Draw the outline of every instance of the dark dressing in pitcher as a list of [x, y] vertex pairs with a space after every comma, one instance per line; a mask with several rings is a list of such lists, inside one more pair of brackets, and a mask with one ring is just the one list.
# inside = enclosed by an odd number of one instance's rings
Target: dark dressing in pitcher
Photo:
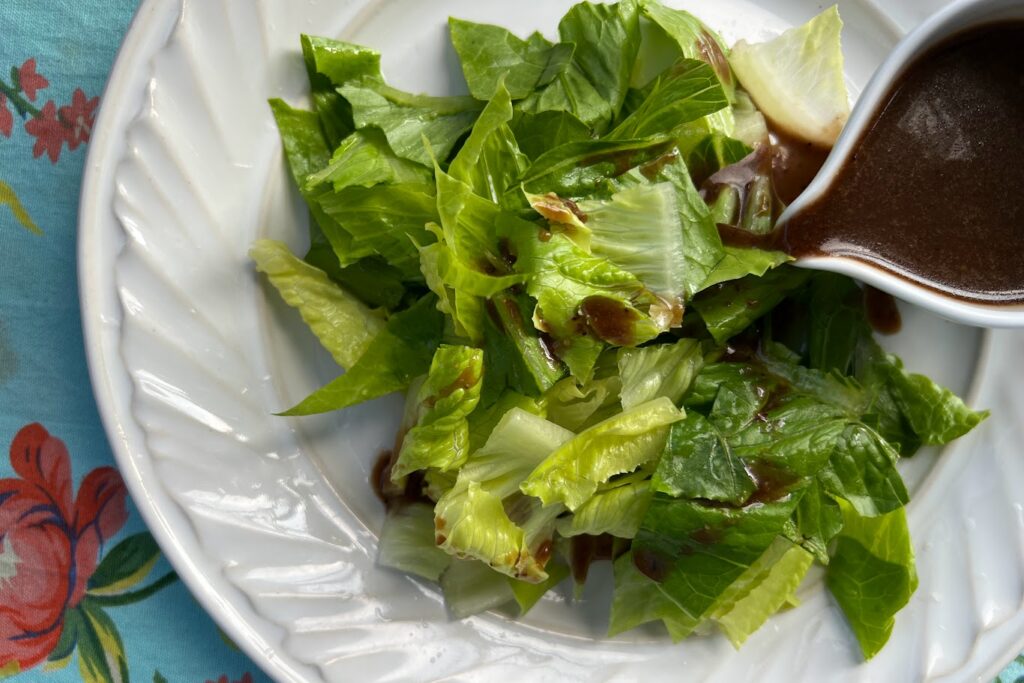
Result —
[[824, 195], [787, 222], [781, 245], [794, 256], [839, 256], [861, 260], [960, 299], [993, 304], [1024, 303], [1024, 21], [984, 25], [959, 34], [915, 60], [894, 85], [871, 127], [862, 137]]

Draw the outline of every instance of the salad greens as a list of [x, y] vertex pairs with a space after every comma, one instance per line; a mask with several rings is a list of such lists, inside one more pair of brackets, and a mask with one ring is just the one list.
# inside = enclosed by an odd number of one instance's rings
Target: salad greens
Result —
[[657, 621], [676, 640], [717, 627], [737, 647], [775, 612], [797, 604], [796, 591], [813, 563], [825, 566], [826, 583], [868, 658], [883, 646], [917, 582], [905, 511], [909, 496], [896, 465], [924, 445], [942, 445], [968, 432], [985, 417], [927, 378], [907, 371], [873, 339], [860, 286], [845, 277], [793, 268], [786, 254], [744, 246], [734, 235], [770, 233], [782, 206], [775, 192], [769, 126], [814, 144], [830, 146], [848, 114], [835, 7], [768, 43], [732, 47], [692, 15], [649, 0], [623, 0], [613, 5], [578, 3], [563, 17], [554, 40], [537, 33], [521, 38], [500, 27], [450, 19], [450, 34], [470, 95], [451, 97], [408, 94], [385, 83], [376, 51], [340, 41], [302, 36], [313, 111], [271, 101], [294, 180], [311, 213], [310, 249], [302, 260], [278, 242], [257, 241], [251, 257], [345, 371], [284, 414], [303, 415], [335, 410], [397, 391], [408, 392], [401, 431], [378, 484], [389, 508], [380, 545], [380, 564], [439, 582], [455, 617], [499, 607], [524, 613], [570, 574], [580, 584], [592, 560], [612, 560], [615, 579], [609, 633]]

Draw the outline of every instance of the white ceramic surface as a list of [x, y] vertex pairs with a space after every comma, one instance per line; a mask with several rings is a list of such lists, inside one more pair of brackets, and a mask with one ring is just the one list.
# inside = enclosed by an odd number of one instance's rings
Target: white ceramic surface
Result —
[[[779, 221], [781, 226], [819, 199], [833, 183], [836, 176], [856, 150], [859, 142], [888, 100], [893, 85], [918, 57], [962, 31], [995, 22], [1024, 19], [1024, 3], [1019, 0], [960, 0], [931, 15], [902, 40], [879, 67], [865, 89], [826, 162], [810, 186], [784, 212]], [[932, 287], [920, 283], [914, 275], [892, 263], [887, 270], [862, 260], [841, 256], [800, 258], [798, 262], [800, 266], [838, 272], [858, 279], [957, 322], [988, 327], [1024, 327], [1024, 304], [1004, 305], [968, 302], [953, 296], [953, 290], [945, 291], [939, 283], [932, 283]], [[1006, 254], [1004, 258], [1021, 258], [1016, 254]]]
[[[303, 71], [297, 48], [299, 31], [344, 37], [382, 49], [384, 73], [399, 87], [442, 93], [457, 88], [457, 73], [443, 23], [448, 14], [505, 24], [518, 31], [553, 27], [569, 0], [460, 0], [427, 3], [416, 0], [146, 0], [133, 24], [112, 74], [90, 150], [81, 203], [79, 259], [83, 317], [94, 388], [113, 449], [139, 509], [183, 579], [230, 636], [277, 679], [291, 681], [410, 680], [603, 680], [784, 681], [983, 680], [1024, 646], [1024, 461], [1020, 460], [1024, 335], [957, 327], [916, 309], [904, 307], [905, 332], [885, 341], [913, 367], [964, 393], [996, 412], [979, 430], [940, 455], [924, 453], [900, 464], [914, 495], [909, 511], [921, 582], [882, 655], [861, 665], [854, 640], [818, 581], [808, 580], [802, 607], [774, 617], [738, 654], [720, 637], [696, 638], [675, 647], [652, 630], [613, 639], [601, 638], [606, 601], [601, 585], [590, 586], [580, 604], [557, 592], [519, 623], [491, 613], [459, 622], [449, 619], [434, 586], [373, 566], [382, 513], [366, 482], [376, 452], [391, 445], [399, 401], [393, 397], [331, 415], [296, 422], [269, 415], [333, 376], [332, 364], [294, 314], [259, 284], [244, 254], [256, 236], [280, 237], [299, 248], [305, 235], [304, 210], [288, 183], [266, 97], [303, 101]], [[919, 21], [932, 6], [924, 2], [841, 2], [848, 78], [854, 89], [863, 84], [902, 31]], [[693, 10], [732, 39], [761, 39], [820, 10], [814, 0], [695, 0], [671, 3]]]

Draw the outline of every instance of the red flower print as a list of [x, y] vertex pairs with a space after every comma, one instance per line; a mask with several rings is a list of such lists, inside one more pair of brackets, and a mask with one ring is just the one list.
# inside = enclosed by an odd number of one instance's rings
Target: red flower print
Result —
[[70, 149], [74, 150], [82, 143], [88, 142], [95, 119], [95, 111], [99, 102], [99, 97], [95, 97], [89, 100], [81, 88], [76, 88], [73, 94], [71, 105], [60, 107], [59, 114], [60, 120], [68, 129], [68, 144]]
[[57, 117], [56, 105], [51, 99], [43, 108], [38, 117], [30, 119], [25, 125], [25, 130], [37, 138], [33, 150], [33, 155], [36, 159], [46, 152], [52, 163], [57, 163], [63, 144], [69, 140], [70, 129], [66, 128]]
[[253, 683], [253, 679], [251, 673], [246, 672], [241, 679], [233, 682], [229, 681], [228, 675], [222, 675], [215, 681], [207, 679], [206, 683]]
[[23, 671], [46, 659], [59, 640], [63, 629], [65, 611], [77, 606], [83, 599], [89, 579], [95, 571], [102, 544], [119, 531], [127, 519], [126, 490], [118, 471], [109, 467], [95, 469], [84, 478], [74, 499], [70, 460], [64, 442], [50, 435], [39, 423], [21, 428], [11, 444], [10, 461], [18, 478], [0, 479], [0, 671], [13, 664]]
[[0, 93], [0, 133], [6, 137], [10, 137], [12, 133], [13, 123], [13, 115], [7, 107], [7, 101], [5, 96]]
[[27, 97], [31, 101], [35, 101], [38, 90], [43, 89], [49, 86], [48, 80], [44, 77], [36, 72], [36, 62], [35, 58], [28, 58], [17, 71], [18, 75], [18, 84]]

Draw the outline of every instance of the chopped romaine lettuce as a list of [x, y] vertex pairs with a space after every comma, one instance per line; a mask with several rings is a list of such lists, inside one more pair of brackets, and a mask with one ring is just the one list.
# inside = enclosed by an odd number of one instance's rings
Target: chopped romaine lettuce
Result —
[[439, 582], [455, 618], [494, 608], [523, 614], [572, 571], [578, 596], [591, 561], [612, 560], [615, 579], [608, 633], [659, 621], [673, 640], [718, 630], [737, 647], [779, 610], [797, 604], [796, 591], [814, 561], [827, 567], [827, 582], [868, 658], [882, 647], [917, 583], [904, 509], [909, 497], [896, 464], [924, 445], [942, 445], [965, 434], [985, 418], [948, 390], [908, 370], [874, 341], [861, 288], [849, 278], [787, 266], [775, 225], [784, 206], [776, 190], [778, 143], [768, 129], [820, 146], [831, 145], [848, 112], [835, 8], [765, 44], [728, 46], [695, 16], [650, 0], [624, 0], [610, 4], [578, 3], [560, 21], [555, 42], [535, 33], [523, 39], [498, 26], [450, 19], [449, 31], [470, 97], [437, 97], [404, 93], [385, 83], [377, 51], [342, 41], [302, 36], [313, 110], [270, 101], [292, 176], [310, 211], [310, 248], [303, 262], [278, 243], [257, 242], [252, 258], [346, 371], [286, 414], [300, 415], [342, 408], [395, 391], [408, 392], [395, 450], [379, 486], [389, 508], [380, 543], [379, 563]]
[[475, 408], [479, 400], [483, 375], [483, 353], [478, 349], [462, 346], [441, 345], [435, 353], [426, 379], [418, 391], [418, 412], [415, 423], [404, 437], [398, 457], [391, 470], [391, 481], [396, 481], [415, 471], [432, 468], [447, 472], [463, 464], [469, 454], [469, 429], [467, 417]]
[[758, 107], [772, 123], [791, 135], [825, 147], [832, 146], [849, 116], [850, 107], [844, 79], [840, 34], [842, 26], [837, 7], [833, 5], [803, 26], [791, 29], [771, 41], [755, 44], [741, 41], [735, 45], [729, 57], [729, 61], [739, 80]]
[[302, 318], [339, 365], [344, 368], [351, 368], [365, 352], [377, 335], [385, 329], [385, 321], [329, 279], [325, 273], [294, 256], [285, 244], [270, 240], [258, 240], [250, 250], [250, 255], [259, 271], [264, 272], [286, 302], [298, 310]]

